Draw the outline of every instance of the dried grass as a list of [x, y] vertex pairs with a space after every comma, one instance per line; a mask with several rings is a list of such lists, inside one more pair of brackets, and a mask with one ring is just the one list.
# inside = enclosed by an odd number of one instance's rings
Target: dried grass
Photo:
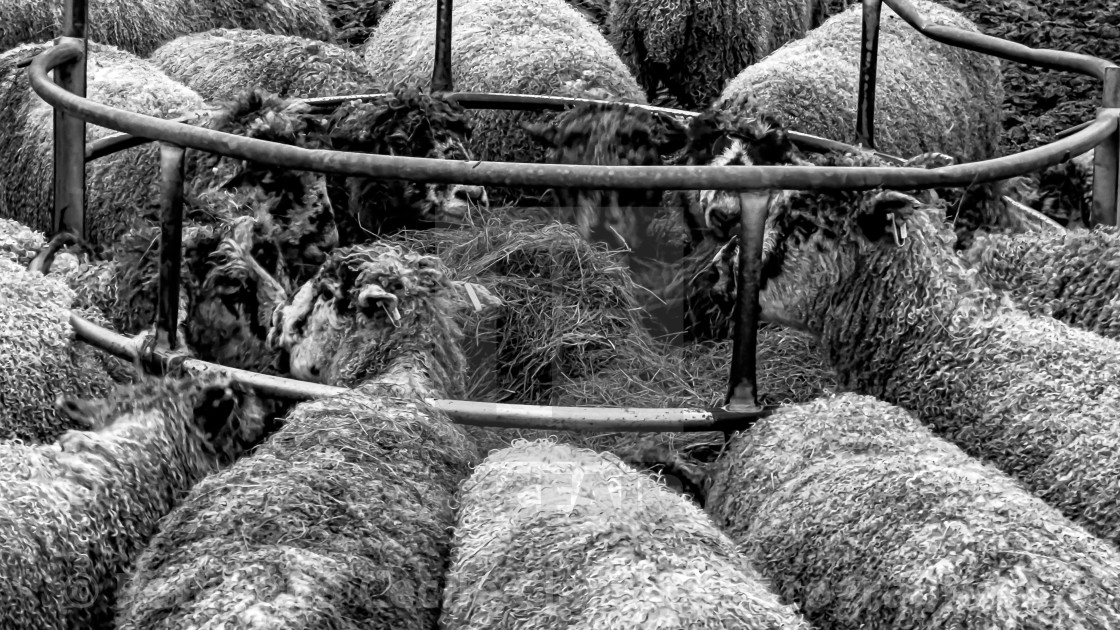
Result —
[[791, 608], [782, 605], [755, 570], [734, 549], [734, 545], [698, 508], [612, 457], [553, 443], [518, 441], [513, 447], [490, 455], [463, 485], [441, 627], [449, 629], [610, 628], [741, 628], [746, 629], [809, 628]]
[[890, 627], [895, 628], [1110, 628], [1120, 624], [1120, 552], [1072, 523], [1007, 476], [936, 437], [903, 410], [866, 396], [845, 395], [785, 408], [734, 438], [717, 469], [708, 504], [709, 512], [788, 601], [800, 604], [808, 620], [822, 630]]

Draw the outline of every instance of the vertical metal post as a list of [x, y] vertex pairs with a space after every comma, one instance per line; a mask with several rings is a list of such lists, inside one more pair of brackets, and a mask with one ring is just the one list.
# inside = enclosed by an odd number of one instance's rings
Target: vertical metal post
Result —
[[863, 17], [862, 24], [862, 39], [857, 108], [856, 133], [858, 140], [866, 148], [875, 149], [874, 138], [874, 125], [875, 91], [877, 76], [877, 62], [880, 20], [883, 0], [862, 0]]
[[160, 263], [157, 310], [157, 344], [165, 344], [171, 350], [175, 350], [179, 341], [177, 337], [182, 243], [183, 191], [185, 148], [176, 145], [160, 141], [161, 195], [160, 248]]
[[739, 251], [739, 274], [733, 316], [734, 333], [728, 394], [726, 407], [730, 411], [741, 412], [762, 411], [757, 399], [756, 368], [757, 330], [760, 312], [758, 295], [761, 283], [761, 267], [764, 231], [767, 212], [766, 205], [759, 212], [748, 208], [754, 205], [747, 200], [748, 195], [757, 195], [756, 190], [740, 194], [740, 213], [741, 229]]
[[[85, 121], [58, 108], [54, 108], [53, 121], [54, 202], [52, 228], [56, 232], [69, 231], [85, 240], [84, 206], [85, 168]], [[66, 0], [64, 4], [62, 35], [55, 40], [56, 45], [72, 41], [82, 46], [83, 55], [79, 58], [54, 68], [54, 83], [77, 96], [86, 97], [86, 79], [87, 53], [86, 38], [88, 6], [86, 0]]]
[[435, 53], [431, 92], [450, 92], [453, 88], [453, 83], [451, 71], [452, 14], [453, 10], [453, 0], [435, 0], [437, 3]]
[[[1117, 129], [1105, 140], [1094, 149], [1093, 195], [1092, 200], [1092, 224], [1117, 225], [1120, 176], [1120, 129]], [[1102, 104], [1102, 108], [1120, 108], [1120, 67], [1113, 66], [1105, 69]]]

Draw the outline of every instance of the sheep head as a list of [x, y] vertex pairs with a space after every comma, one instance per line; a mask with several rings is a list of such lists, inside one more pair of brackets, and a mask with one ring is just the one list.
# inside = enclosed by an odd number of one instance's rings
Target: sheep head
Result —
[[[448, 278], [447, 270], [438, 258], [419, 255], [388, 244], [377, 243], [341, 249], [333, 253], [316, 276], [305, 284], [274, 314], [269, 346], [280, 351], [290, 373], [298, 378], [345, 386], [366, 381], [383, 373], [396, 360], [417, 360], [439, 388], [455, 390], [465, 368], [465, 360], [458, 346], [461, 333], [455, 321], [456, 311], [463, 308], [467, 292], [479, 296], [479, 289], [464, 291]], [[481, 302], [484, 307], [497, 302], [483, 291]]]
[[[338, 245], [338, 229], [329, 197], [326, 176], [317, 172], [292, 170], [209, 154], [199, 159], [192, 191], [195, 195], [214, 189], [233, 192], [252, 203], [257, 212], [267, 212], [278, 229], [283, 255], [294, 275], [301, 280], [311, 275], [329, 251]], [[323, 124], [302, 101], [288, 101], [259, 90], [249, 90], [227, 105], [210, 119], [207, 126], [216, 130], [252, 138], [306, 148], [330, 148]]]
[[[623, 165], [661, 165], [664, 157], [677, 151], [683, 146], [685, 139], [683, 127], [647, 111], [623, 106], [625, 105], [581, 104], [545, 123], [526, 123], [525, 127], [531, 137], [546, 148], [546, 162], [556, 164]], [[613, 248], [640, 251], [647, 248], [645, 226], [649, 223], [651, 211], [660, 206], [663, 191], [655, 189], [621, 189], [617, 190], [557, 188], [554, 195], [561, 209], [574, 211], [577, 224], [584, 238], [607, 243]]]
[[[471, 160], [466, 144], [471, 134], [465, 111], [457, 104], [413, 88], [405, 88], [373, 102], [350, 101], [340, 106], [330, 118], [330, 134], [336, 149], [371, 154], [453, 160]], [[471, 207], [488, 208], [488, 201], [484, 187], [439, 183], [419, 184], [415, 182], [353, 177], [347, 178], [336, 177], [332, 180], [332, 191], [338, 206], [347, 208], [347, 216], [341, 218], [343, 243], [351, 244], [367, 241], [373, 236], [403, 229], [418, 229], [434, 225], [467, 223]]]

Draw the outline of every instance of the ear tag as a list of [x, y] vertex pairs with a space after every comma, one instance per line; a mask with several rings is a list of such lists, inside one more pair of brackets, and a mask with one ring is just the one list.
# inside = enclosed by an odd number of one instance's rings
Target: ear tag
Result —
[[894, 242], [896, 246], [901, 246], [905, 241], [908, 234], [906, 225], [904, 222], [897, 220], [895, 213], [887, 213], [887, 218], [890, 223], [891, 231]]
[[475, 310], [475, 312], [479, 312], [483, 310], [472, 283], [466, 282], [464, 286]]

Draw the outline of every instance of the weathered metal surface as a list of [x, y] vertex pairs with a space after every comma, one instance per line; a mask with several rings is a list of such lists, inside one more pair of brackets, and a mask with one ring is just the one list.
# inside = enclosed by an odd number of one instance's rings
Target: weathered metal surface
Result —
[[862, 40], [860, 62], [860, 75], [858, 87], [856, 133], [857, 137], [863, 146], [874, 149], [874, 117], [880, 19], [883, 0], [862, 0]]
[[[1118, 189], [1120, 182], [1120, 129], [1112, 133], [1095, 148], [1094, 155], [1094, 169], [1092, 209], [1092, 220], [1093, 224], [1116, 225], [1118, 217], [1117, 207], [1120, 200]], [[1103, 87], [1102, 108], [1120, 108], [1120, 68], [1111, 67], [1106, 70]]]
[[756, 366], [757, 330], [759, 319], [759, 301], [758, 294], [760, 289], [763, 241], [768, 204], [751, 203], [750, 199], [759, 195], [743, 192], [740, 196], [740, 233], [736, 301], [733, 310], [733, 346], [726, 406], [730, 411], [757, 412], [761, 410], [757, 397]]
[[161, 196], [160, 201], [161, 214], [160, 225], [160, 260], [156, 328], [157, 341], [172, 350], [178, 349], [178, 343], [186, 341], [177, 339], [181, 260], [182, 256], [183, 183], [185, 171], [185, 149], [177, 145], [161, 142], [160, 149]]
[[[81, 116], [56, 108], [53, 113], [54, 201], [52, 228], [56, 233], [68, 231], [85, 239], [85, 163], [84, 154], [86, 122]], [[62, 32], [55, 45], [65, 47], [80, 52], [55, 68], [55, 81], [58, 88], [81, 98], [86, 95], [86, 38], [88, 8], [87, 0], [69, 0], [64, 3]]]
[[[745, 429], [770, 412], [737, 413], [722, 409], [646, 408], [594, 408], [522, 405], [427, 398], [427, 403], [444, 412], [457, 424], [513, 428], [585, 431], [672, 432], [733, 431]], [[192, 359], [172, 357], [157, 351], [144, 351], [134, 340], [103, 328], [71, 312], [69, 320], [78, 338], [125, 361], [138, 362], [156, 374], [175, 369], [193, 373], [222, 373], [264, 395], [293, 400], [306, 400], [346, 394], [347, 389], [251, 372]]]
[[452, 30], [453, 0], [436, 0], [437, 6], [433, 72], [431, 87], [431, 92], [447, 92], [453, 89], [453, 82], [451, 62]]
[[1090, 127], [1054, 143], [1011, 156], [935, 169], [885, 167], [863, 168], [787, 166], [620, 166], [532, 164], [446, 160], [313, 150], [246, 138], [115, 109], [72, 95], [52, 84], [47, 77], [48, 69], [79, 54], [79, 49], [62, 44], [40, 54], [28, 69], [34, 90], [49, 103], [99, 125], [145, 137], [155, 137], [176, 144], [286, 168], [423, 182], [466, 183], [479, 185], [640, 189], [644, 188], [749, 190], [770, 188], [838, 190], [883, 187], [919, 189], [946, 186], [962, 186], [997, 180], [1034, 171], [1061, 162], [1066, 155], [1085, 152], [1116, 130], [1117, 112], [1104, 110]]

